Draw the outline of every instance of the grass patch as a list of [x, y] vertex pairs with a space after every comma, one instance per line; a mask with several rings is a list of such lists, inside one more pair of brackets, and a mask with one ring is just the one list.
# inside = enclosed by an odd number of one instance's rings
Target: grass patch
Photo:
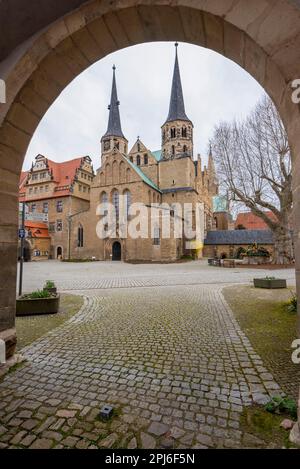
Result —
[[16, 318], [16, 327], [18, 340], [17, 349], [19, 351], [24, 347], [29, 345], [53, 329], [61, 325], [79, 311], [83, 304], [83, 297], [72, 295], [65, 295], [61, 295], [60, 306], [58, 314], [54, 315], [33, 316]]
[[287, 303], [290, 299], [292, 294], [290, 290], [268, 290], [258, 289], [248, 286], [236, 286], [226, 288], [222, 291], [226, 300], [232, 310], [242, 329], [246, 334], [255, 350], [259, 354], [277, 382], [287, 394], [294, 399], [298, 399], [300, 376], [300, 366], [292, 363], [291, 355], [293, 351], [291, 347], [293, 341], [298, 338], [297, 323], [297, 314], [290, 312]]
[[261, 407], [253, 406], [244, 410], [241, 416], [241, 429], [245, 432], [255, 436], [264, 441], [267, 448], [291, 448], [295, 446], [289, 442], [289, 432], [280, 427], [280, 425], [285, 418], [291, 418], [288, 416], [271, 414]]

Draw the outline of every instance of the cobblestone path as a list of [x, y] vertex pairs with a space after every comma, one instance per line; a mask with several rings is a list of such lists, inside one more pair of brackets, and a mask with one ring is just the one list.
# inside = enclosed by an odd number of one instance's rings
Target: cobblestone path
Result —
[[[6, 376], [0, 383], [0, 447], [47, 448], [159, 448], [250, 447], [261, 446], [261, 441], [241, 431], [239, 421], [243, 407], [274, 393], [278, 394], [278, 387], [235, 320], [221, 293], [221, 287], [203, 285], [201, 286], [127, 289], [104, 291], [85, 298], [85, 303], [80, 312], [69, 321], [22, 351], [27, 360], [24, 365]], [[112, 404], [116, 410], [115, 417], [107, 424], [98, 419], [99, 409], [105, 404]]]

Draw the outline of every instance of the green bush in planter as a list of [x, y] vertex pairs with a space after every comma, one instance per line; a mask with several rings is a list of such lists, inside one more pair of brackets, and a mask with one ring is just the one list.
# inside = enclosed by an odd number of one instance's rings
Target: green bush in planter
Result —
[[57, 296], [52, 294], [47, 290], [38, 290], [29, 294], [26, 294], [21, 297], [21, 299], [43, 299], [50, 298], [55, 296]]
[[55, 284], [54, 281], [50, 280], [47, 280], [45, 284], [44, 289], [46, 289], [46, 290], [55, 288]]

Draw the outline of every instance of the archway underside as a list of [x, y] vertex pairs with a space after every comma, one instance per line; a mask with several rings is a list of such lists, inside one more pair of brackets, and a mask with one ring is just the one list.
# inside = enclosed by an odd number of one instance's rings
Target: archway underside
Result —
[[[300, 77], [300, 9], [295, 2], [284, 0], [274, 2], [258, 0], [249, 1], [241, 0], [210, 1], [180, 0], [169, 2], [165, 0], [125, 0], [121, 2], [99, 1], [82, 2], [74, 0], [62, 3], [60, 12], [56, 17], [54, 10], [49, 21], [33, 16], [24, 35], [19, 31], [19, 37], [10, 37], [14, 50], [0, 65], [0, 76], [6, 80], [7, 90], [7, 104], [0, 107], [0, 248], [2, 281], [0, 287], [0, 334], [7, 341], [9, 354], [13, 352], [14, 337], [16, 282], [18, 182], [24, 156], [35, 129], [50, 106], [68, 84], [85, 69], [108, 54], [129, 46], [150, 41], [182, 41], [209, 48], [236, 62], [257, 80], [276, 103], [287, 130], [293, 155], [293, 186], [295, 215], [300, 211], [300, 133], [299, 107], [291, 102], [291, 81]], [[298, 292], [300, 290], [300, 217], [295, 217], [295, 238]], [[33, 27], [36, 19], [36, 24], [44, 27], [43, 32]], [[38, 9], [38, 2], [31, 2], [30, 8]], [[42, 1], [41, 15], [47, 12]], [[7, 52], [0, 42], [0, 53]], [[76, 10], [68, 10], [67, 4], [72, 8], [82, 6]], [[9, 41], [4, 34], [2, 40]], [[29, 39], [29, 32], [34, 35]]]

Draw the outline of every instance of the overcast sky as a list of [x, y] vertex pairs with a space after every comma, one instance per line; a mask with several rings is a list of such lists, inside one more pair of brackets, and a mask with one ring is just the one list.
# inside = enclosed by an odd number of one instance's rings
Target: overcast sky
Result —
[[[117, 83], [123, 131], [131, 147], [139, 135], [144, 144], [151, 150], [158, 150], [161, 146], [161, 127], [167, 116], [168, 112], [175, 53], [174, 43], [152, 43], [135, 46], [122, 50], [108, 56], [88, 69], [75, 79], [62, 93], [45, 115], [33, 137], [24, 162], [24, 168], [29, 169], [35, 156], [40, 153], [55, 161], [62, 161], [90, 154], [96, 168], [100, 167], [100, 141], [107, 128], [108, 116], [108, 106], [110, 99], [113, 63], [117, 68]], [[215, 125], [222, 120], [238, 119], [248, 114], [264, 92], [260, 86], [250, 75], [237, 65], [217, 53], [192, 45], [180, 43], [178, 53], [187, 115], [194, 122], [194, 152], [206, 156], [209, 142]]]

